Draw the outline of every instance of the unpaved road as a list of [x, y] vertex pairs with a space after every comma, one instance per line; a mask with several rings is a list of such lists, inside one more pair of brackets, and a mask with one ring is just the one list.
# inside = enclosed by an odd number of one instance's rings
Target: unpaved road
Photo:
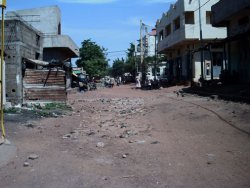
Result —
[[[250, 105], [214, 100], [188, 95], [178, 97], [174, 92], [181, 88], [175, 87], [154, 91], [142, 91], [133, 89], [129, 86], [122, 86], [111, 89], [105, 89], [84, 93], [71, 92], [68, 102], [73, 108], [72, 115], [55, 118], [41, 119], [33, 119], [33, 126], [28, 127], [13, 116], [12, 121], [6, 121], [8, 138], [17, 148], [17, 156], [8, 164], [0, 169], [0, 188], [89, 188], [93, 187], [118, 188], [152, 188], [156, 187], [163, 188], [181, 187], [194, 188], [235, 188], [250, 187], [250, 135], [246, 132], [250, 132]], [[35, 154], [39, 156], [36, 160], [27, 159], [30, 154]], [[24, 167], [25, 162], [29, 162], [29, 166]]]

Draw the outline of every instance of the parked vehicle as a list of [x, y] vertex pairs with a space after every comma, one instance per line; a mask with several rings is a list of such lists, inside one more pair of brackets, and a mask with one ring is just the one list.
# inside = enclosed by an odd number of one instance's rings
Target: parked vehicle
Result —
[[88, 85], [89, 90], [91, 91], [92, 90], [96, 90], [97, 89], [96, 84], [93, 80], [92, 83], [91, 81]]
[[79, 91], [87, 91], [88, 89], [88, 80], [87, 76], [83, 74], [79, 74], [78, 77]]
[[115, 83], [115, 79], [113, 77], [105, 76], [104, 79], [104, 86], [108, 88], [112, 88], [113, 87]]

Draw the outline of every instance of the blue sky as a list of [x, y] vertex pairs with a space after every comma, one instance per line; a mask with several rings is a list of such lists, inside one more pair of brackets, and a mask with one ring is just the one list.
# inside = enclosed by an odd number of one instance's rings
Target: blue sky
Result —
[[[53, 5], [57, 5], [60, 7], [62, 16], [62, 34], [68, 34], [80, 48], [82, 40], [90, 38], [99, 45], [107, 48], [109, 52], [126, 50], [129, 46], [130, 43], [136, 41], [140, 35], [140, 19], [142, 19], [145, 24], [153, 26], [155, 25], [157, 19], [161, 17], [162, 13], [167, 11], [171, 2], [175, 2], [175, 0], [39, 0], [41, 1], [33, 0], [7, 0], [7, 11], [32, 8]], [[126, 52], [120, 52], [118, 53], [112, 53], [108, 54], [108, 58], [112, 60], [124, 56]]]

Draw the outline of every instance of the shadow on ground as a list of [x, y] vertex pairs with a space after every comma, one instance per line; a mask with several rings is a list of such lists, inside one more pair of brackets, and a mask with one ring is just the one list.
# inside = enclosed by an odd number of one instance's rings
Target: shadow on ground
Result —
[[208, 86], [200, 87], [194, 86], [182, 89], [182, 90], [184, 93], [195, 94], [202, 96], [210, 97], [216, 99], [216, 98], [230, 101], [239, 102], [244, 102], [250, 104], [250, 85], [248, 84], [244, 85], [220, 85]]

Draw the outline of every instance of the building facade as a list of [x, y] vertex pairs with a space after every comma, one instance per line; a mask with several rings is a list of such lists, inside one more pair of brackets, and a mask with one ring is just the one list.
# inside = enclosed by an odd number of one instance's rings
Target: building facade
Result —
[[[172, 4], [167, 12], [162, 14], [162, 18], [158, 20], [156, 24], [158, 40], [158, 53], [167, 54], [169, 65], [169, 73], [172, 81], [191, 80], [197, 83], [203, 74], [203, 79], [208, 80], [219, 77], [224, 64], [223, 57], [223, 47], [216, 45], [210, 45], [213, 41], [227, 37], [226, 28], [216, 28], [211, 25], [211, 6], [219, 1], [217, 0], [212, 0], [208, 1], [204, 0], [196, 1], [198, 0], [179, 0], [174, 4]], [[201, 32], [202, 34], [202, 44], [201, 41]]]
[[50, 7], [45, 7], [23, 10], [18, 10], [14, 12], [8, 12], [6, 17], [16, 16], [20, 17], [27, 23], [42, 33], [43, 40], [42, 44], [43, 52], [43, 60], [48, 62], [53, 59], [61, 61], [64, 61], [70, 58], [75, 58], [79, 56], [79, 49], [72, 39], [67, 35], [62, 35], [61, 26], [62, 25], [61, 20], [61, 12], [58, 6], [48, 6]]
[[212, 7], [213, 17], [213, 25], [216, 27], [227, 27], [228, 37], [222, 42], [226, 47], [227, 60], [225, 74], [225, 79], [231, 82], [235, 82], [236, 81], [244, 83], [250, 83], [250, 0], [236, 0], [238, 1], [230, 0], [221, 0]]
[[[23, 104], [25, 96], [24, 95], [25, 87], [24, 83], [25, 69], [30, 68], [35, 69], [40, 66], [28, 63], [28, 61], [33, 63], [39, 61], [43, 61], [50, 62], [54, 61], [61, 62], [68, 62], [70, 65], [71, 58], [78, 57], [79, 54], [77, 46], [69, 36], [65, 35], [61, 35], [61, 17], [60, 10], [56, 5], [51, 7], [47, 7], [24, 10], [7, 12], [6, 14], [5, 27], [5, 51], [7, 55], [5, 59], [6, 63], [6, 100], [13, 105]], [[41, 89], [46, 89], [44, 84], [43, 88]]]

